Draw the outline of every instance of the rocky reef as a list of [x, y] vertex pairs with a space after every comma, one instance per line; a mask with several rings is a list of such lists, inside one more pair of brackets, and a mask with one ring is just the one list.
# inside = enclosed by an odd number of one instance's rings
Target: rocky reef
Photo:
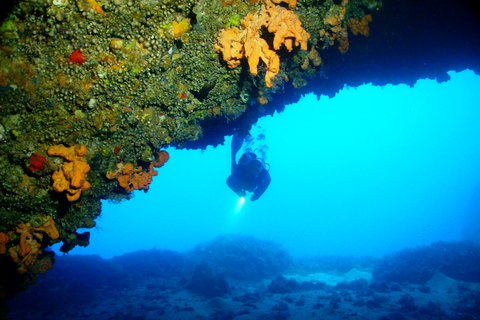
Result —
[[[426, 248], [413, 248], [408, 252], [394, 253], [395, 261], [388, 257], [357, 257], [319, 256], [301, 260], [293, 259], [287, 269], [277, 270], [277, 275], [268, 268], [284, 262], [282, 258], [275, 260], [280, 245], [249, 237], [240, 238], [241, 246], [225, 240], [234, 239], [229, 234], [199, 245], [214, 255], [216, 261], [196, 263], [198, 250], [182, 253], [163, 250], [146, 250], [130, 253], [106, 260], [94, 255], [67, 255], [58, 257], [53, 269], [38, 279], [36, 284], [9, 301], [11, 319], [198, 319], [379, 319], [383, 320], [402, 319], [478, 319], [480, 315], [480, 281], [460, 281], [461, 273], [476, 265], [478, 275], [478, 244], [442, 242]], [[450, 278], [439, 269], [432, 273], [425, 284], [418, 284], [414, 278], [407, 279], [402, 272], [407, 276], [417, 269], [417, 264], [407, 264], [422, 255], [439, 254], [458, 270], [457, 276]], [[227, 273], [221, 274], [214, 271], [228, 262], [246, 261], [253, 257], [254, 269], [260, 273], [252, 273], [242, 265], [238, 267], [248, 273], [237, 271], [233, 268], [221, 268]], [[381, 269], [384, 275], [392, 274], [394, 278], [372, 276], [371, 270]], [[243, 257], [244, 251], [239, 249], [263, 249], [251, 253], [249, 257]], [[256, 264], [265, 256], [270, 257], [270, 263]], [[238, 279], [239, 274], [254, 277]], [[437, 265], [443, 265], [443, 261], [438, 260]]]
[[231, 278], [242, 280], [246, 280], [257, 279], [276, 275], [286, 270], [292, 262], [292, 257], [281, 245], [273, 242], [263, 241], [250, 236], [246, 236], [231, 234], [223, 234], [208, 242], [199, 245], [187, 253], [191, 260], [198, 264], [203, 262], [207, 263], [214, 273], [224, 274]]
[[[133, 190], [148, 190], [148, 185], [158, 173], [154, 168], [161, 166], [168, 160], [168, 154], [160, 149], [171, 145], [182, 147], [186, 143], [201, 138], [203, 133], [219, 126], [227, 127], [226, 135], [241, 127], [247, 128], [261, 116], [273, 95], [282, 91], [290, 82], [296, 89], [305, 86], [307, 78], [323, 74], [322, 50], [339, 48], [339, 54], [348, 51], [348, 30], [368, 36], [371, 14], [382, 6], [381, 1], [361, 0], [326, 1], [238, 0], [192, 1], [61, 0], [31, 0], [12, 2], [0, 25], [0, 103], [2, 110], [0, 121], [0, 254], [3, 262], [23, 240], [21, 225], [33, 220], [50, 219], [59, 236], [53, 237], [46, 233], [29, 233], [41, 250], [54, 243], [63, 242], [62, 251], [67, 252], [76, 245], [88, 246], [88, 233], [78, 234], [78, 228], [93, 228], [101, 209], [100, 200], [120, 201], [129, 198]], [[28, 265], [16, 263], [24, 274], [33, 269], [34, 261]], [[26, 250], [20, 250], [18, 260], [27, 258]], [[217, 145], [223, 141], [224, 134], [218, 137]]]
[[433, 277], [438, 272], [459, 281], [472, 282], [480, 282], [480, 244], [472, 242], [453, 242], [439, 241], [427, 246], [405, 249], [386, 257], [374, 268], [373, 273], [374, 278], [378, 281], [400, 282], [409, 282], [423, 285]]
[[[479, 72], [480, 26], [468, 2], [390, 0], [386, 1], [362, 0], [181, 0], [4, 0], [0, 12], [0, 219], [0, 300], [7, 299], [51, 267], [54, 258], [44, 248], [62, 241], [62, 251], [67, 252], [77, 245], [86, 246], [89, 242], [89, 232], [78, 233], [78, 229], [92, 228], [100, 212], [102, 199], [118, 202], [129, 198], [134, 190], [148, 190], [149, 184], [169, 157], [164, 147], [199, 148], [219, 144], [236, 129], [247, 130], [259, 117], [278, 111], [314, 86], [330, 96], [346, 84], [357, 85], [371, 81], [375, 84], [400, 83], [413, 84], [420, 76], [445, 80], [447, 70], [469, 68]], [[369, 36], [370, 26], [377, 31]]]

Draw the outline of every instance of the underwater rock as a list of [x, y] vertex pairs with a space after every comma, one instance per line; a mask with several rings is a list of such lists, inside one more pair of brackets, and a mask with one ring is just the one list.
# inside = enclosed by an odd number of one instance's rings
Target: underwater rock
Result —
[[281, 300], [271, 308], [274, 310], [279, 311], [285, 311], [289, 310], [289, 308], [288, 304], [284, 301]]
[[267, 288], [268, 292], [275, 293], [289, 293], [294, 292], [299, 289], [300, 286], [296, 280], [292, 279], [288, 279], [283, 276], [284, 275], [280, 275], [273, 279]]
[[398, 312], [392, 312], [394, 313], [390, 313], [381, 317], [379, 320], [407, 320], [409, 319], [402, 314]]
[[192, 259], [197, 262], [204, 261], [217, 273], [221, 273], [228, 277], [236, 279], [249, 280], [265, 278], [277, 275], [283, 271], [292, 263], [292, 259], [289, 253], [279, 244], [273, 242], [260, 240], [254, 237], [230, 234], [221, 235], [208, 242], [201, 244], [186, 254]]
[[192, 276], [187, 284], [185, 288], [195, 293], [202, 295], [207, 298], [221, 297], [232, 292], [224, 276], [220, 274], [214, 274], [206, 262], [201, 262], [195, 269]]
[[459, 281], [480, 282], [480, 244], [469, 242], [450, 242], [440, 241], [427, 246], [420, 247], [402, 250], [382, 259], [380, 263], [374, 268], [373, 275], [375, 281], [379, 282], [383, 281], [400, 283], [404, 282], [408, 282], [416, 284], [426, 284], [435, 274], [437, 270], [448, 277]]
[[417, 310], [418, 308], [416, 304], [415, 305], [415, 300], [411, 295], [407, 294], [403, 294], [398, 301], [398, 304], [400, 304], [402, 311], [407, 312], [412, 312]]

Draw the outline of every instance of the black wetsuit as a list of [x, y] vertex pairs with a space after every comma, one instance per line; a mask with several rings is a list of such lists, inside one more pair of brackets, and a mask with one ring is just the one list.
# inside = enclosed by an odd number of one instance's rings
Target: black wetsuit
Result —
[[[227, 179], [227, 185], [235, 192], [240, 196], [245, 196], [246, 191], [253, 192], [251, 199], [253, 201], [257, 200], [265, 191], [268, 187], [270, 183], [271, 179], [270, 174], [262, 164], [262, 169], [258, 175], [251, 174], [248, 165], [236, 164], [236, 163], [232, 165], [232, 173]], [[252, 160], [255, 161], [260, 161], [258, 160]]]

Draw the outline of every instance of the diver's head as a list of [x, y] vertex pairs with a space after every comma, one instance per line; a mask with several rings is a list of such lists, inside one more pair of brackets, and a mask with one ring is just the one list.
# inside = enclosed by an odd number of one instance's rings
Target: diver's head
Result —
[[240, 157], [239, 162], [239, 164], [245, 166], [249, 166], [252, 161], [256, 159], [256, 155], [254, 153], [250, 152], [246, 152]]

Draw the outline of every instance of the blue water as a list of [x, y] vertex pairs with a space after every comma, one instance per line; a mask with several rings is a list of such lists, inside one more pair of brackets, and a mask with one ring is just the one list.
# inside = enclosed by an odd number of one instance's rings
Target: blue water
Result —
[[153, 180], [148, 193], [136, 192], [134, 199], [118, 204], [104, 203], [96, 228], [91, 231], [90, 245], [85, 248], [75, 248], [69, 254], [96, 254], [107, 258], [138, 250], [156, 248], [184, 251], [224, 233], [237, 233], [280, 242], [294, 257], [322, 254], [349, 255], [380, 255], [408, 247], [426, 245], [439, 240], [480, 240], [480, 77], [468, 69], [460, 72], [450, 71], [451, 80], [439, 84], [435, 79], [421, 79], [412, 88], [405, 85], [378, 87], [366, 84], [356, 88], [345, 88], [332, 98], [310, 94], [304, 97], [296, 104], [288, 105], [285, 111], [259, 120], [251, 134], [265, 133], [266, 139], [255, 143], [267, 146], [266, 161], [270, 164], [272, 181], [264, 195], [256, 202], [246, 201], [241, 210], [236, 210], [237, 196], [224, 183], [230, 172], [230, 136], [224, 145], [202, 151], [168, 149], [170, 160]]

